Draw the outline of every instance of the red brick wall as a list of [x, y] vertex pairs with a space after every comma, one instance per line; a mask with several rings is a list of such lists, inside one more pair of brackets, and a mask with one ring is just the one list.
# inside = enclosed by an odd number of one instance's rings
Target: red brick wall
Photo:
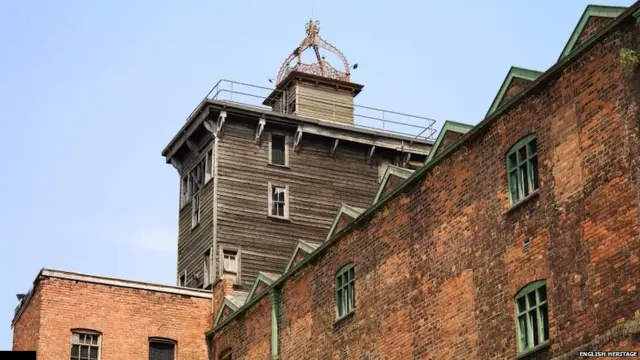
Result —
[[381, 198], [392, 192], [395, 189], [402, 183], [406, 180], [398, 176], [392, 175], [390, 175], [386, 184], [386, 185], [381, 194]]
[[[280, 314], [280, 350], [282, 359], [515, 359], [516, 353], [514, 298], [517, 291], [534, 280], [547, 279], [551, 345], [526, 359], [546, 359], [564, 354], [591, 341], [618, 324], [628, 322], [640, 308], [638, 284], [640, 277], [640, 255], [638, 193], [640, 178], [640, 151], [637, 103], [640, 92], [629, 84], [640, 84], [640, 78], [619, 62], [619, 51], [630, 35], [615, 31], [548, 82], [505, 113], [425, 174], [424, 178], [325, 251], [283, 284]], [[509, 207], [504, 154], [520, 139], [531, 133], [538, 134], [540, 193], [514, 209]], [[216, 340], [234, 348], [234, 355], [254, 359], [268, 358], [246, 355], [260, 347], [268, 330], [268, 307], [261, 305], [236, 318], [226, 329], [216, 334]], [[346, 263], [355, 262], [356, 308], [354, 315], [336, 323], [334, 274]], [[261, 337], [239, 337], [240, 329], [262, 327]], [[530, 240], [530, 251], [523, 250], [525, 238]]]
[[603, 28], [612, 20], [611, 18], [599, 17], [591, 16], [587, 22], [583, 30], [575, 44], [573, 48], [576, 48], [588, 40], [592, 36], [597, 32]]
[[452, 131], [447, 131], [443, 138], [442, 139], [440, 146], [439, 146], [435, 155], [437, 155], [443, 152], [463, 136], [464, 134], [458, 132]]
[[207, 360], [208, 351], [204, 334], [211, 326], [211, 299], [199, 298], [134, 289], [108, 286], [53, 278], [41, 280], [36, 293], [40, 297], [39, 328], [30, 327], [32, 317], [23, 315], [37, 313], [37, 302], [31, 302], [14, 329], [14, 345], [16, 349], [33, 349], [32, 344], [20, 345], [27, 343], [23, 339], [35, 335], [39, 339], [37, 348], [39, 360], [50, 360], [69, 359], [70, 353], [71, 329], [79, 328], [95, 330], [102, 333], [101, 359], [120, 360], [148, 359], [149, 337], [163, 337], [177, 341], [177, 359]]
[[512, 98], [517, 95], [529, 85], [533, 81], [514, 77], [508, 87], [501, 101], [501, 104], [505, 103]]
[[234, 321], [225, 327], [224, 330], [214, 335], [214, 359], [217, 360], [222, 352], [229, 348], [233, 349], [233, 355], [232, 359], [242, 359], [246, 360], [261, 359], [265, 360], [270, 359], [271, 333], [271, 299], [268, 295], [264, 297], [243, 315], [243, 321]]
[[40, 319], [41, 296], [40, 292], [34, 290], [32, 298], [30, 299], [29, 306], [24, 309], [19, 321], [14, 324], [13, 350], [36, 350], [38, 346]]

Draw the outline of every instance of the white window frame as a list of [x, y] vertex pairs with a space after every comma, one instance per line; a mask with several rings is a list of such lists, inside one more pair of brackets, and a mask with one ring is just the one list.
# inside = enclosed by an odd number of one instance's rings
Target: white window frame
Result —
[[[209, 248], [204, 254], [203, 265], [203, 287], [205, 288], [211, 284], [213, 283], [213, 275], [212, 271], [213, 267], [213, 248]], [[208, 255], [208, 260], [207, 258]]]
[[[71, 329], [71, 338], [69, 350], [69, 359], [71, 359], [71, 351], [74, 345], [79, 345], [79, 346], [83, 345], [96, 346], [98, 349], [98, 355], [97, 359], [100, 360], [101, 358], [101, 349], [102, 333], [93, 330], [83, 329]], [[97, 345], [93, 345], [85, 344], [78, 342], [74, 342], [74, 334], [82, 335], [86, 335], [97, 336], [98, 340]]]
[[[271, 217], [281, 219], [289, 219], [289, 210], [290, 204], [289, 189], [289, 185], [282, 185], [274, 184], [268, 181], [268, 216]], [[273, 203], [272, 192], [274, 188], [284, 188], [285, 199], [284, 202], [284, 216], [273, 215], [272, 213]]]
[[[275, 166], [285, 167], [289, 167], [289, 147], [290, 137], [284, 133], [276, 132], [268, 132], [268, 152], [269, 164]], [[273, 164], [272, 149], [273, 144], [272, 139], [272, 135], [284, 136], [284, 146], [285, 144], [284, 151], [285, 163], [284, 165], [278, 164]]]
[[232, 271], [226, 271], [224, 265], [224, 251], [231, 252], [235, 252], [236, 260], [235, 259], [236, 264], [236, 268], [235, 277], [236, 275], [235, 283], [240, 285], [241, 281], [241, 252], [239, 248], [226, 246], [227, 247], [221, 246], [219, 252], [219, 261], [220, 277], [223, 277], [225, 273], [234, 274]]

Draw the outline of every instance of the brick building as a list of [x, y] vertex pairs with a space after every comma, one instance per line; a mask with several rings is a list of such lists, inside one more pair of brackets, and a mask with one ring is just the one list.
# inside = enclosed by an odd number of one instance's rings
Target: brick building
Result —
[[[211, 326], [211, 292], [207, 291], [144, 283], [47, 269], [43, 269], [38, 275], [30, 292], [23, 298], [12, 323], [14, 329], [13, 350], [36, 350], [39, 360], [78, 359], [147, 359], [150, 352], [175, 354], [177, 359], [206, 359], [208, 352], [203, 333]], [[170, 359], [161, 356], [157, 359]]]
[[[239, 272], [226, 272], [227, 254], [216, 249], [215, 214], [204, 235], [184, 235], [183, 251], [185, 261], [178, 270], [179, 287], [168, 287], [44, 270], [17, 310], [14, 325], [14, 349], [36, 349], [57, 359], [100, 345], [101, 360], [146, 358], [153, 350], [165, 358], [230, 360], [256, 359], [578, 359], [580, 351], [640, 350], [640, 182], [639, 101], [640, 1], [627, 8], [588, 6], [554, 66], [544, 72], [511, 67], [484, 120], [474, 127], [447, 121], [435, 141], [424, 140], [408, 152], [396, 150], [391, 142], [403, 139], [389, 135], [367, 133], [352, 126], [302, 122], [315, 114], [300, 97], [292, 107], [288, 97], [277, 106], [267, 98], [274, 112], [256, 120], [255, 147], [246, 156], [271, 158], [274, 150], [269, 140], [262, 150], [259, 139], [269, 122], [283, 127], [285, 143], [297, 150], [302, 138], [312, 142], [284, 157], [326, 149], [325, 155], [333, 157], [339, 142], [354, 159], [359, 151], [378, 176], [373, 187], [355, 197], [343, 198], [350, 188], [332, 199], [332, 216], [326, 202], [318, 202], [323, 214], [297, 239], [273, 236], [288, 251], [287, 258], [269, 262], [254, 261], [249, 280], [238, 281]], [[181, 132], [180, 145], [166, 149], [164, 156], [178, 169], [188, 191], [191, 173], [181, 160], [195, 164], [201, 156], [208, 171], [207, 158], [221, 154], [220, 164], [229, 164], [231, 157], [222, 155], [222, 129], [237, 121], [236, 139], [242, 138], [240, 127], [254, 122], [255, 110], [208, 99]], [[268, 176], [282, 176], [279, 181], [299, 182], [301, 178], [266, 171], [256, 179], [258, 191], [271, 195]], [[243, 173], [236, 168], [211, 168], [211, 194], [218, 190], [217, 178]], [[186, 275], [201, 267], [210, 278], [210, 291], [190, 289], [207, 286], [195, 277], [191, 283]], [[263, 202], [245, 213], [270, 213], [278, 197]], [[201, 218], [200, 208], [191, 203], [185, 219]], [[229, 210], [213, 200], [206, 214]], [[332, 81], [309, 77], [301, 66], [297, 80]], [[81, 307], [80, 316], [65, 317], [73, 307]], [[203, 264], [198, 255], [212, 246], [207, 259]], [[134, 328], [130, 337], [113, 329]], [[388, 144], [381, 152], [371, 141]], [[215, 142], [210, 153], [206, 145], [211, 137]], [[286, 131], [295, 124], [290, 143]], [[332, 83], [336, 86], [356, 88], [353, 84]], [[184, 234], [196, 234], [192, 224]], [[351, 111], [339, 115], [350, 120]]]

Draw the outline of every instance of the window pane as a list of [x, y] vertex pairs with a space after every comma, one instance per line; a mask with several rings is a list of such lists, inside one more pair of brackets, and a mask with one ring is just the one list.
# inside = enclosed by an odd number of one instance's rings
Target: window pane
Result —
[[354, 270], [352, 267], [349, 271], [349, 281], [353, 281], [354, 277]]
[[517, 299], [518, 308], [518, 311], [521, 313], [525, 311], [526, 309], [526, 301], [524, 296]]
[[540, 315], [542, 320], [543, 332], [543, 337], [542, 341], [545, 341], [549, 339], [549, 332], [548, 315], [548, 311], [547, 304], [545, 304], [540, 307]]
[[342, 275], [339, 275], [337, 278], [337, 287], [341, 288], [343, 283], [342, 279]]
[[539, 333], [537, 309], [534, 309], [528, 313], [532, 327], [531, 331], [533, 336], [533, 341], [532, 346], [535, 346], [539, 344]]
[[541, 286], [541, 287], [537, 289], [539, 302], [542, 302], [546, 300], [546, 286]]
[[529, 190], [528, 174], [527, 165], [526, 163], [518, 169], [521, 171], [520, 182], [521, 180], [520, 185], [523, 186], [523, 191], [522, 195], [526, 197], [529, 193], [530, 188]]
[[78, 357], [79, 355], [79, 346], [77, 345], [73, 345], [71, 349], [71, 356], [74, 357]]
[[517, 170], [514, 170], [514, 171], [510, 173], [510, 180], [509, 187], [510, 185], [511, 196], [513, 201], [517, 201], [519, 199], [518, 194], [518, 183]]
[[534, 138], [534, 139], [529, 142], [528, 145], [529, 149], [528, 154], [530, 156], [537, 153], [537, 139]]
[[526, 147], [524, 146], [517, 151], [518, 155], [518, 162], [519, 164], [523, 162], [527, 159]]
[[527, 324], [526, 315], [525, 315], [518, 317], [518, 323], [520, 334], [520, 345], [521, 345], [520, 349], [523, 350], [528, 348], [528, 341]]
[[98, 347], [92, 346], [90, 349], [90, 354], [89, 358], [92, 360], [97, 360], [98, 358]]
[[508, 170], [510, 170], [516, 167], [517, 165], [517, 161], [516, 154], [515, 152], [508, 156]]
[[340, 316], [343, 314], [342, 301], [343, 294], [341, 289], [337, 291], [337, 300], [336, 298], [338, 310], [338, 315]]
[[79, 343], [79, 334], [77, 333], [73, 333], [72, 336], [72, 343], [76, 344]]
[[82, 346], [80, 346], [80, 357], [83, 359], [88, 359], [89, 347], [84, 345]]
[[531, 292], [527, 294], [528, 298], [528, 307], [530, 308], [536, 306], [537, 302], [535, 292]]
[[534, 157], [529, 161], [531, 170], [530, 169], [531, 179], [530, 181], [532, 185], [532, 190], [538, 189], [539, 188], [538, 179], [538, 162], [537, 157]]

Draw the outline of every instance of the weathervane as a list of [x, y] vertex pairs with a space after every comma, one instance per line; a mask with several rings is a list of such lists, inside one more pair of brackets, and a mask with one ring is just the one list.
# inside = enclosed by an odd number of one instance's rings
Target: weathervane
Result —
[[[278, 84], [292, 71], [297, 71], [343, 81], [349, 81], [350, 75], [350, 67], [346, 58], [338, 49], [321, 38], [319, 34], [320, 26], [319, 21], [310, 19], [305, 26], [307, 35], [297, 48], [294, 50], [284, 62], [280, 69], [275, 83]], [[320, 53], [320, 49], [326, 50], [336, 55], [342, 62], [344, 67], [344, 71], [339, 71], [331, 66]], [[312, 64], [306, 64], [302, 63], [302, 53], [309, 48], [313, 48], [316, 56], [317, 62]], [[297, 58], [297, 63], [291, 67], [291, 62]], [[357, 69], [357, 63], [352, 67]]]

